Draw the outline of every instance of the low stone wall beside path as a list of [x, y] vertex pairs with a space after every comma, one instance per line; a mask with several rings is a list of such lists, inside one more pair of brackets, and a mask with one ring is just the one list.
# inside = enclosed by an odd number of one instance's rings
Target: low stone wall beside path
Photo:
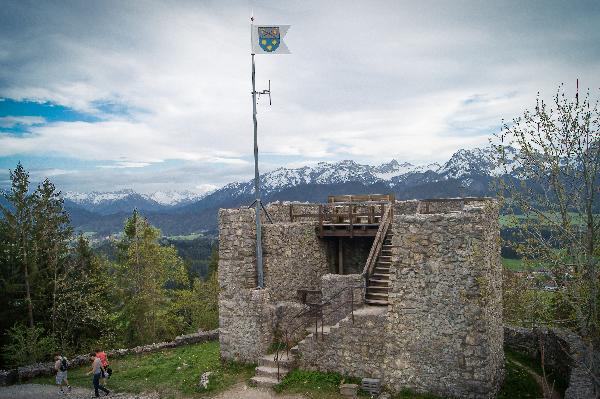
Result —
[[[576, 334], [568, 330], [559, 328], [524, 328], [504, 325], [504, 347], [536, 358], [540, 358], [540, 342], [544, 345], [544, 364], [557, 372], [569, 383], [564, 395], [564, 399], [591, 399], [600, 398], [600, 392], [596, 390], [592, 375], [587, 366], [590, 362], [590, 354], [580, 337]], [[598, 353], [593, 356], [600, 357]]]
[[[154, 352], [165, 349], [172, 348], [204, 342], [218, 340], [219, 338], [219, 329], [204, 331], [176, 337], [173, 341], [149, 344], [132, 348], [112, 350], [106, 351], [109, 360], [127, 355]], [[9, 370], [0, 370], [0, 386], [4, 386], [11, 385], [18, 382], [28, 380], [39, 376], [54, 375], [54, 362], [43, 362], [29, 365]], [[69, 359], [69, 368], [78, 367], [89, 363], [89, 354], [82, 354]]]

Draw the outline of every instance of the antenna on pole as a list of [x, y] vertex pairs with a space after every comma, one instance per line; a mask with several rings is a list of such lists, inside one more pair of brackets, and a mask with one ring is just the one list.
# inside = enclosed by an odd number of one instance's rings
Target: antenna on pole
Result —
[[[256, 233], [256, 240], [257, 284], [259, 289], [264, 287], [263, 261], [262, 244], [261, 217], [259, 216], [262, 209], [265, 213], [268, 220], [272, 223], [271, 219], [261, 200], [260, 189], [260, 178], [258, 164], [258, 148], [257, 125], [257, 95], [269, 95], [269, 104], [271, 104], [270, 79], [269, 82], [269, 88], [260, 92], [256, 91], [255, 77], [256, 73], [255, 60], [255, 54], [253, 50], [251, 53], [252, 63], [252, 90], [253, 116], [254, 140], [255, 180], [254, 178], [255, 200], [250, 208], [254, 207], [255, 211]], [[254, 39], [254, 16], [252, 10], [251, 21], [251, 34], [252, 42]]]
[[578, 106], [579, 94], [579, 80], [577, 77], [576, 84], [576, 103]]
[[268, 95], [269, 97], [269, 105], [272, 105], [271, 98], [270, 79], [268, 82], [268, 89], [263, 90], [259, 92], [257, 92], [258, 96], [258, 100], [260, 100], [260, 96], [263, 95]]

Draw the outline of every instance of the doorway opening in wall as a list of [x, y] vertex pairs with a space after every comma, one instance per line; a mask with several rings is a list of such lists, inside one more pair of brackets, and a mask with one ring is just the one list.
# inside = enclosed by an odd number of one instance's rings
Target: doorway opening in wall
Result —
[[361, 274], [364, 268], [372, 246], [374, 242], [374, 237], [369, 236], [367, 237], [326, 237], [322, 238], [327, 242], [329, 272], [333, 274]]

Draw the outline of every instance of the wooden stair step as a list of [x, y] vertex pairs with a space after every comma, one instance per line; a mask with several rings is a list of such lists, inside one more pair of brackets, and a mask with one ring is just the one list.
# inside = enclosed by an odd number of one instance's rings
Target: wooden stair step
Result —
[[387, 300], [389, 296], [388, 295], [387, 293], [371, 292], [367, 292], [367, 297], [373, 297], [371, 298], [366, 298], [369, 299], [385, 299]]
[[389, 280], [390, 274], [388, 273], [374, 273], [373, 272], [372, 277], [384, 279]]
[[374, 279], [370, 278], [369, 281], [369, 283], [385, 283], [387, 287], [387, 283], [389, 283], [389, 280]]
[[369, 285], [367, 288], [367, 290], [371, 290], [382, 291], [388, 292], [390, 288], [389, 286], [383, 286]]
[[388, 301], [386, 300], [381, 300], [367, 299], [366, 298], [365, 303], [371, 305], [386, 306], [388, 305]]
[[375, 268], [374, 271], [374, 273], [381, 273], [390, 275], [390, 269], [388, 268]]

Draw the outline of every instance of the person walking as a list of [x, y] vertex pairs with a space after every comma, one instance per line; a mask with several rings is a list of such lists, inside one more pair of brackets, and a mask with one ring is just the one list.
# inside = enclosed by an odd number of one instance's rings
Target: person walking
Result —
[[97, 358], [100, 358], [104, 372], [102, 378], [102, 384], [106, 384], [107, 380], [110, 379], [110, 378], [112, 374], [112, 370], [109, 364], [106, 353], [105, 352], [100, 350], [101, 349], [95, 349], [95, 353]]
[[97, 353], [90, 353], [90, 359], [92, 363], [91, 370], [86, 374], [88, 375], [93, 374], [93, 384], [95, 392], [95, 396], [99, 398], [99, 389], [105, 393], [105, 397], [109, 395], [110, 391], [100, 384], [100, 380], [104, 372], [101, 359], [95, 355]]
[[61, 393], [65, 393], [63, 389], [63, 383], [67, 385], [67, 389], [70, 393], [71, 387], [68, 382], [67, 376], [68, 364], [67, 358], [63, 356], [57, 352], [54, 357], [55, 361], [54, 368], [56, 372], [56, 385], [58, 385]]

